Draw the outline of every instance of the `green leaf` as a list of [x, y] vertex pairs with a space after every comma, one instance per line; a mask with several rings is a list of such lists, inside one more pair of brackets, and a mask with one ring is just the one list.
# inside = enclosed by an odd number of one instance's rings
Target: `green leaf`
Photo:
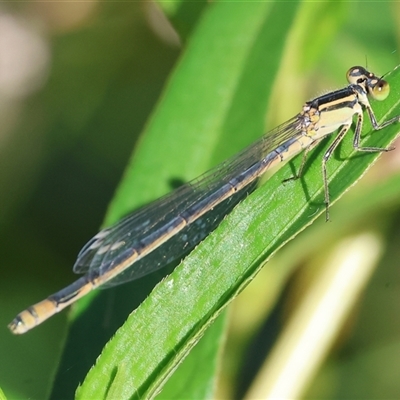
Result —
[[[127, 397], [151, 397], [160, 391], [165, 381], [202, 336], [224, 307], [250, 282], [272, 254], [324, 212], [320, 154], [330, 143], [325, 143], [311, 152], [302, 179], [282, 185], [282, 180], [292, 175], [299, 165], [299, 157], [290, 165], [285, 166], [264, 185], [240, 204], [205, 241], [192, 252], [173, 273], [159, 284], [153, 292], [131, 316], [106, 347], [77, 393], [78, 398], [97, 397], [102, 399], [114, 384], [113, 379], [121, 364], [131, 379], [123, 385]], [[352, 146], [352, 138], [349, 133], [328, 164], [331, 205], [352, 185], [359, 179], [378, 157], [378, 153], [356, 153]], [[389, 99], [382, 103], [373, 102], [373, 107], [378, 118], [385, 120], [392, 116], [400, 114], [400, 82], [399, 69], [387, 77], [392, 86], [392, 93]], [[399, 133], [399, 125], [395, 124], [382, 131], [373, 132], [366, 121], [363, 131], [363, 145], [387, 147]]]
[[7, 397], [6, 397], [0, 387], [0, 400], [7, 400]]
[[[210, 166], [243, 148], [259, 136], [264, 130], [264, 117], [268, 105], [269, 97], [286, 39], [296, 12], [295, 3], [289, 10], [278, 2], [261, 4], [213, 4], [203, 16], [184, 53], [147, 128], [140, 145], [140, 150], [135, 154], [109, 211], [106, 224], [114, 222], [129, 211], [171, 190], [171, 180], [177, 179], [186, 181], [207, 170]], [[83, 371], [94, 363], [104, 344], [126, 318], [127, 314], [138, 306], [167, 271], [162, 271], [137, 282], [90, 296], [73, 309], [73, 320], [53, 394], [54, 398], [70, 389], [65, 386], [83, 379]], [[214, 345], [213, 358], [206, 363], [215, 367], [221, 333], [209, 339]], [[209, 368], [209, 381], [215, 381], [215, 368]], [[81, 358], [79, 366], [73, 361]], [[210, 384], [204, 384], [206, 392]]]
[[[103, 396], [108, 387], [98, 382], [94, 376], [108, 376], [111, 380], [112, 372], [120, 365], [129, 365], [132, 380], [124, 385], [130, 396], [151, 397], [160, 390], [165, 379], [200, 338], [208, 326], [212, 323], [223, 307], [244, 288], [273, 253], [302, 229], [324, 212], [320, 160], [316, 156], [322, 149], [316, 149], [310, 156], [311, 163], [301, 181], [282, 184], [282, 180], [290, 174], [290, 164], [282, 169], [231, 213], [216, 231], [211, 234], [169, 277], [164, 280], [132, 315], [107, 346], [79, 392], [79, 397]], [[349, 134], [344, 144], [329, 164], [331, 197], [333, 204], [350, 186], [356, 182], [377, 157], [377, 153], [357, 155], [351, 145], [351, 138]], [[392, 95], [388, 101], [376, 106], [377, 114], [385, 119], [400, 112], [398, 91], [400, 86], [399, 69], [389, 76], [393, 86]], [[396, 123], [383, 131], [379, 137], [365, 124], [364, 134], [368, 136], [363, 145], [387, 146], [397, 135], [399, 127]], [[147, 380], [152, 375], [151, 383]]]

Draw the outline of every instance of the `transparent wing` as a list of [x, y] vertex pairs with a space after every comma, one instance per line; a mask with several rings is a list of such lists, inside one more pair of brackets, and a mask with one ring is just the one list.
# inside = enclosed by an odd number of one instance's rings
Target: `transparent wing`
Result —
[[[295, 140], [301, 133], [301, 116], [299, 115], [266, 134], [260, 139], [241, 152], [202, 175], [165, 196], [139, 209], [121, 220], [114, 225], [101, 231], [88, 242], [80, 251], [73, 269], [77, 273], [88, 273], [94, 276], [100, 276], [106, 271], [130, 257], [135, 249], [141, 247], [150, 237], [158, 240], [158, 232], [163, 232], [168, 223], [183, 215], [214, 196], [218, 196], [219, 189], [238, 177], [243, 175], [277, 148]], [[254, 175], [246, 186], [228, 198], [216, 203], [209, 211], [186, 226], [166, 241], [160, 241], [160, 245], [149, 254], [137, 260], [126, 270], [101, 287], [108, 287], [139, 278], [163, 267], [192, 249], [213, 230], [241, 199], [254, 189], [258, 175]]]
[[99, 287], [103, 289], [118, 285], [142, 277], [167, 265], [190, 252], [193, 248], [213, 231], [220, 223], [225, 216], [249, 193], [255, 188], [255, 181], [253, 184], [230, 197], [218, 205], [211, 211], [199, 218], [193, 223], [188, 225], [177, 234], [158, 247], [145, 257], [138, 260], [129, 268], [119, 274], [114, 278], [106, 282]]

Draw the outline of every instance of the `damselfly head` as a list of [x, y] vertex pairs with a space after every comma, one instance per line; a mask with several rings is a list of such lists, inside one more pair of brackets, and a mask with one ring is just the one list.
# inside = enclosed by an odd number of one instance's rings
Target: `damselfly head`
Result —
[[370, 95], [373, 99], [381, 101], [386, 99], [388, 96], [390, 91], [390, 87], [387, 81], [386, 81], [381, 77], [379, 77], [360, 66], [356, 66], [349, 69], [347, 73], [347, 79], [349, 83], [361, 86], [364, 88], [368, 95]]

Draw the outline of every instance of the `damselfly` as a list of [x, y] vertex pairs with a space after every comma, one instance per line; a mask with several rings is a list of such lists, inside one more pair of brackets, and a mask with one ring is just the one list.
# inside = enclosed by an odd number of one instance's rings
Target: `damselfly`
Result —
[[22, 334], [41, 323], [99, 286], [105, 288], [140, 278], [170, 263], [194, 247], [216, 227], [227, 213], [254, 188], [257, 180], [265, 171], [305, 150], [303, 160], [297, 175], [300, 176], [308, 151], [328, 135], [339, 131], [322, 158], [322, 175], [325, 192], [326, 220], [329, 220], [329, 190], [327, 178], [326, 163], [353, 123], [354, 116], [356, 116], [353, 145], [356, 150], [367, 152], [379, 152], [391, 150], [391, 148], [360, 147], [360, 137], [363, 120], [363, 109], [367, 110], [373, 129], [378, 130], [400, 120], [400, 115], [379, 125], [369, 102], [369, 97], [384, 101], [390, 92], [388, 83], [362, 67], [353, 67], [347, 73], [348, 87], [331, 92], [305, 103], [301, 112], [293, 118], [274, 129], [243, 151], [193, 181], [186, 184], [169, 194], [129, 215], [114, 225], [99, 232], [82, 249], [73, 268], [74, 272], [84, 274], [81, 278], [65, 288], [23, 311], [10, 323], [9, 328], [14, 334]]

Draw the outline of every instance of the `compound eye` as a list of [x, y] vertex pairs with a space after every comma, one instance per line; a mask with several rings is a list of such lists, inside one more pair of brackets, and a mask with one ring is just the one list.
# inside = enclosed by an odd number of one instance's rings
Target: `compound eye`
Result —
[[367, 72], [364, 67], [356, 66], [349, 69], [346, 75], [347, 79], [350, 84], [359, 84], [365, 81]]
[[372, 98], [373, 98], [379, 101], [385, 100], [388, 96], [390, 92], [390, 87], [388, 83], [385, 80], [381, 79], [375, 79], [370, 81], [368, 85], [369, 87], [369, 92]]

